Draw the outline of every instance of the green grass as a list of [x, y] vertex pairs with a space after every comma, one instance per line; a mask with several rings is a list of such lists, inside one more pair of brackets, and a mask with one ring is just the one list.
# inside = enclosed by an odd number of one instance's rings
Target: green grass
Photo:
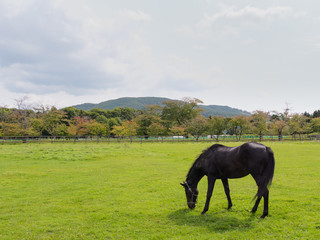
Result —
[[[249, 213], [253, 205], [251, 201], [257, 189], [253, 180], [250, 176], [240, 179], [230, 181], [231, 195], [234, 205], [231, 210], [227, 210], [227, 202], [221, 182], [217, 181], [211, 201], [210, 209], [204, 217], [200, 214], [204, 206], [207, 182], [205, 178], [199, 184], [200, 193], [196, 209], [192, 210], [187, 209], [185, 194], [179, 182], [183, 181], [193, 161], [210, 144], [200, 143], [110, 144], [106, 143], [30, 144], [0, 145], [0, 239], [320, 239], [320, 199], [319, 195], [320, 177], [320, 142], [275, 143], [266, 143], [275, 151], [276, 165], [274, 180], [270, 192], [270, 216], [263, 220], [258, 219], [262, 212], [262, 202], [255, 216]], [[228, 142], [229, 146], [238, 144]]]

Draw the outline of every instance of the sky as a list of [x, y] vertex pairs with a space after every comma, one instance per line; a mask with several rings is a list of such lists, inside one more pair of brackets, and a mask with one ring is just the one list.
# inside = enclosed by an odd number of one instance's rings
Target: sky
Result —
[[320, 108], [320, 0], [268, 0], [260, 1], [238, 0], [61, 0], [0, 0], [0, 106], [14, 107], [18, 99], [23, 99], [30, 104], [61, 107], [84, 103], [95, 103], [123, 97], [143, 97], [150, 96], [180, 99], [185, 97], [198, 98], [208, 105], [223, 105], [252, 112], [256, 110], [283, 112], [288, 106], [292, 112], [302, 113], [306, 111], [312, 113]]

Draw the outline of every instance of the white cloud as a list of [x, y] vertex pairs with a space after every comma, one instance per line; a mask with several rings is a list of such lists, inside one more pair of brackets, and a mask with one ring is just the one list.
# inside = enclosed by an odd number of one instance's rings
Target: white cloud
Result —
[[146, 22], [150, 21], [151, 17], [150, 15], [146, 13], [141, 11], [138, 11], [127, 9], [120, 11], [120, 16], [124, 18], [127, 18], [131, 20], [138, 21], [146, 21]]
[[192, 36], [194, 33], [194, 31], [191, 26], [186, 25], [182, 26], [174, 30], [178, 33], [181, 33], [185, 35]]
[[290, 14], [293, 12], [292, 8], [288, 7], [274, 6], [276, 7], [269, 7], [265, 9], [251, 6], [247, 6], [239, 9], [237, 7], [233, 6], [223, 6], [222, 4], [221, 9], [218, 13], [210, 14], [206, 13], [203, 18], [198, 24], [199, 27], [209, 27], [215, 22], [221, 19], [231, 19], [233, 20], [245, 17], [249, 17], [261, 19], [271, 19], [284, 17]]
[[2, 8], [1, 14], [8, 18], [13, 18], [18, 15], [20, 14], [27, 9], [31, 5], [34, 3], [34, 0], [14, 0], [16, 1], [8, 0], [1, 0], [0, 2], [1, 10]]
[[[145, 71], [145, 67], [154, 67], [151, 50], [143, 44], [139, 35], [143, 30], [140, 25], [136, 25], [131, 21], [149, 21], [151, 16], [141, 11], [123, 10], [113, 19], [99, 19], [87, 8], [83, 1], [73, 1], [65, 3], [65, 1], [46, 1], [34, 0], [24, 4], [22, 0], [13, 4], [9, 1], [2, 1], [1, 4], [4, 10], [13, 9], [9, 14], [0, 16], [0, 31], [5, 37], [0, 40], [0, 49], [2, 53], [0, 57], [0, 72], [1, 80], [6, 87], [14, 92], [27, 93], [31, 91], [42, 93], [56, 92], [60, 90], [78, 95], [92, 90], [104, 88], [116, 88], [121, 84], [130, 84], [133, 80], [135, 86], [143, 85], [152, 74]], [[74, 8], [75, 4], [80, 7]]]
[[211, 66], [205, 65], [207, 66], [202, 66], [187, 58], [185, 58], [175, 55], [170, 55], [168, 59], [168, 64], [165, 71], [167, 75], [166, 76], [168, 83], [168, 85], [176, 89], [189, 92], [195, 91], [199, 91], [207, 89], [209, 87], [215, 87], [220, 84], [220, 79], [221, 69]]
[[[124, 96], [164, 96], [178, 98], [189, 96], [206, 100], [208, 104], [226, 104], [252, 110], [261, 104], [269, 105], [259, 92], [260, 86], [264, 86], [270, 101], [276, 99], [278, 105], [292, 98], [289, 92], [293, 93], [299, 91], [305, 86], [304, 92], [311, 92], [300, 99], [317, 96], [319, 69], [317, 65], [319, 58], [319, 4], [311, 3], [300, 4], [298, 0], [271, 1], [273, 5], [266, 1], [257, 1], [247, 6], [248, 1], [238, 1], [234, 0], [222, 1], [226, 6], [210, 0], [193, 3], [186, 1], [183, 8], [175, 1], [158, 5], [149, 1], [51, 0], [0, 0], [0, 104], [6, 104], [6, 100], [26, 95], [33, 99], [59, 106], [71, 105], [81, 102], [97, 102]], [[286, 85], [286, 90], [275, 90], [274, 86], [289, 80], [293, 83]], [[304, 83], [298, 90], [294, 82], [301, 82], [302, 78]], [[228, 94], [227, 100], [223, 98]]]

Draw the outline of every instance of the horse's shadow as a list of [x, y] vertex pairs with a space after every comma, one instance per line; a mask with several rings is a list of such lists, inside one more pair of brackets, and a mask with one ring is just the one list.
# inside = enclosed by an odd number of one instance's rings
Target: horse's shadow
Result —
[[195, 214], [191, 210], [184, 208], [186, 209], [180, 209], [173, 212], [168, 215], [168, 219], [174, 223], [178, 225], [184, 225], [202, 227], [208, 228], [210, 231], [219, 232], [224, 232], [238, 230], [242, 231], [246, 231], [249, 229], [253, 228], [252, 223], [256, 218], [254, 215], [249, 215], [249, 217], [245, 219], [240, 219], [230, 215], [226, 209], [226, 211], [211, 213], [213, 214], [207, 213], [205, 215]]

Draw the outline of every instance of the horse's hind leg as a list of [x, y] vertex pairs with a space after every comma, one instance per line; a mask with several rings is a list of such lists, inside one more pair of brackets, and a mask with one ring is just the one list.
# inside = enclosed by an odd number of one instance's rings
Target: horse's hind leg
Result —
[[232, 203], [230, 195], [230, 191], [228, 181], [228, 179], [222, 179], [223, 187], [224, 185], [224, 190], [228, 200], [228, 208], [229, 210], [232, 206]]
[[255, 213], [256, 212], [262, 197], [263, 196], [259, 196], [259, 191], [261, 191], [259, 184], [260, 177], [257, 175], [252, 174], [252, 176], [254, 179], [258, 187], [258, 192], [255, 197], [257, 197], [254, 207], [252, 209], [252, 213]]
[[254, 213], [256, 212], [262, 197], [264, 198], [264, 208], [263, 215], [260, 217], [262, 218], [266, 217], [268, 214], [268, 207], [269, 191], [267, 187], [261, 185], [261, 176], [257, 175], [252, 175], [258, 186], [258, 191], [256, 196], [257, 198], [254, 206], [252, 209], [252, 213]]
[[263, 196], [264, 200], [264, 207], [263, 216], [262, 214], [261, 218], [266, 218], [264, 217], [268, 216], [268, 206], [269, 194], [269, 190], [267, 189]]
[[[265, 218], [268, 214], [268, 206], [269, 194], [269, 190], [265, 187], [258, 186], [258, 188], [257, 199], [253, 208], [252, 211], [254, 213], [256, 212], [262, 197], [264, 198], [264, 207], [263, 216], [262, 214], [261, 218]], [[263, 193], [264, 194], [261, 197], [261, 193]]]
[[256, 212], [260, 202], [261, 198], [262, 197], [257, 197], [257, 199], [253, 208], [252, 209], [252, 213], [255, 213]]

